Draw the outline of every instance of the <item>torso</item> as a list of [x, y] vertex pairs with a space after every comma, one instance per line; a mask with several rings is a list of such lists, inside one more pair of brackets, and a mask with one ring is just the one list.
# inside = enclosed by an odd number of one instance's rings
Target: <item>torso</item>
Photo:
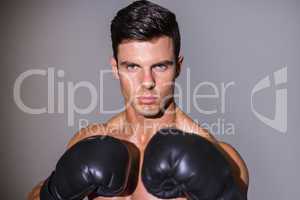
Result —
[[[105, 125], [101, 125], [106, 131], [110, 129], [114, 131], [109, 131], [105, 133], [120, 139], [126, 140], [135, 144], [139, 149], [141, 154], [140, 167], [141, 168], [143, 161], [144, 154], [144, 150], [150, 138], [144, 137], [141, 133], [137, 138], [137, 136], [122, 134], [121, 130], [115, 127], [119, 126], [121, 118], [121, 114], [108, 121]], [[202, 136], [213, 142], [216, 142], [212, 135], [207, 132], [207, 131], [203, 129], [185, 114], [183, 112], [179, 112], [178, 119], [175, 123], [176, 128], [189, 132], [197, 133]], [[95, 200], [134, 200], [146, 199], [149, 200], [159, 200], [159, 199], [147, 192], [141, 180], [141, 169], [139, 172], [139, 178], [136, 190], [134, 192], [131, 196], [123, 197], [99, 197], [93, 199]], [[101, 131], [97, 130], [99, 131], [93, 132], [94, 131], [89, 131], [84, 134], [84, 137], [88, 137], [90, 133], [90, 135], [102, 135]], [[176, 198], [173, 200], [182, 200], [187, 198]]]
[[[93, 199], [95, 200], [139, 200], [143, 199], [148, 200], [158, 200], [160, 199], [156, 197], [147, 192], [141, 180], [141, 170], [139, 170], [139, 178], [136, 190], [134, 192], [131, 196], [123, 197], [115, 197], [109, 198], [99, 197]], [[145, 152], [140, 149], [141, 151], [140, 169], [141, 169], [143, 161], [144, 153]], [[172, 200], [183, 200], [186, 198], [175, 198]]]
[[[99, 197], [93, 199], [95, 200], [142, 200], [140, 199], [149, 200], [159, 200], [159, 199], [147, 192], [141, 180], [141, 175], [140, 176], [139, 174], [139, 178], [137, 187], [135, 191], [131, 196], [123, 197], [115, 197], [109, 198]], [[172, 200], [183, 200], [186, 198], [176, 198]], [[143, 157], [143, 153], [141, 151], [141, 158]], [[141, 163], [143, 162], [142, 158], [140, 163]], [[141, 170], [140, 169], [140, 174], [141, 174]], [[140, 168], [141, 168], [141, 164], [140, 164]]]

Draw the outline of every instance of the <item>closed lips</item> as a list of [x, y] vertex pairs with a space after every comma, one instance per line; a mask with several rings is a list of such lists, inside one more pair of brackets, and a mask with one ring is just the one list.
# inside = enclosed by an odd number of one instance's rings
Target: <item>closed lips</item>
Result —
[[140, 96], [142, 97], [138, 97], [139, 101], [143, 102], [141, 103], [147, 103], [145, 104], [149, 103], [147, 104], [151, 103], [156, 102], [154, 101], [158, 98], [154, 96]]

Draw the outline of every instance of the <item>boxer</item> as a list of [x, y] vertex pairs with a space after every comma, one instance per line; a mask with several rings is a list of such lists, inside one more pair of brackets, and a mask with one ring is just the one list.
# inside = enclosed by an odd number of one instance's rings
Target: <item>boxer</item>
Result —
[[[66, 151], [58, 161], [56, 167], [51, 174], [37, 185], [28, 195], [28, 200], [61, 199], [81, 199], [86, 195], [90, 199], [141, 200], [139, 199], [155, 200], [159, 199], [224, 200], [230, 199], [235, 200], [246, 199], [249, 180], [248, 170], [245, 163], [237, 151], [230, 145], [215, 139], [209, 132], [194, 121], [175, 104], [174, 97], [174, 83], [179, 74], [183, 61], [183, 57], [180, 53], [180, 34], [175, 15], [167, 9], [148, 1], [136, 1], [119, 11], [111, 23], [111, 35], [113, 51], [111, 62], [114, 77], [119, 80], [126, 107], [123, 112], [119, 113], [103, 124], [92, 124], [76, 133], [69, 142]], [[174, 130], [178, 134], [166, 136], [161, 134], [161, 130]], [[115, 152], [114, 157], [108, 152]]]

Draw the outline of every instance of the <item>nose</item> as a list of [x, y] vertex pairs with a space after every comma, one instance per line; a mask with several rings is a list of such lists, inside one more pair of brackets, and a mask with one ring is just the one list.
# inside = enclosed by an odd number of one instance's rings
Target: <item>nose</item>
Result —
[[155, 80], [154, 78], [151, 70], [144, 70], [143, 76], [143, 80], [142, 84], [145, 89], [151, 89], [155, 87]]

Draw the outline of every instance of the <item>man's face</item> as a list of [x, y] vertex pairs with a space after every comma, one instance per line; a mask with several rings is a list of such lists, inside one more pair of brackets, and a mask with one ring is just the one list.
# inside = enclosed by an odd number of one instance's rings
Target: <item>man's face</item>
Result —
[[182, 59], [180, 58], [177, 63], [174, 55], [172, 39], [168, 37], [159, 37], [149, 41], [139, 41], [133, 40], [122, 42], [118, 48], [118, 62], [114, 59], [112, 59], [112, 65], [114, 74], [120, 81], [121, 89], [126, 101], [126, 105], [131, 107], [139, 114], [145, 117], [153, 117], [157, 116], [163, 112], [172, 100], [174, 91], [174, 83], [175, 79], [178, 74]]

